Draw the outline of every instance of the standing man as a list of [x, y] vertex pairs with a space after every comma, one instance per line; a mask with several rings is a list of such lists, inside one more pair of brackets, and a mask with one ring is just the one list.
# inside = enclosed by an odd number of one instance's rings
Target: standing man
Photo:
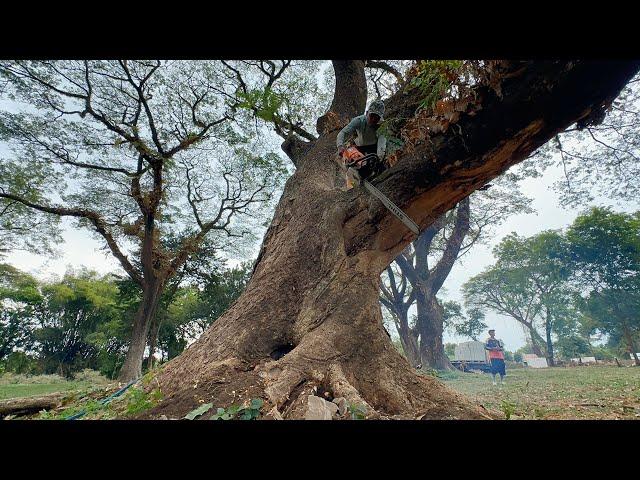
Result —
[[495, 330], [491, 329], [489, 332], [489, 337], [485, 343], [485, 350], [488, 350], [491, 364], [491, 373], [493, 377], [493, 385], [496, 385], [496, 375], [500, 373], [500, 385], [504, 386], [504, 378], [506, 374], [504, 356], [504, 345], [502, 341], [495, 338]]

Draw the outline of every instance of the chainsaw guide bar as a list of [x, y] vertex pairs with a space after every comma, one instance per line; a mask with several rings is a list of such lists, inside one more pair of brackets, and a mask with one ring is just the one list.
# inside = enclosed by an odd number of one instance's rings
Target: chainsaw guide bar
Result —
[[386, 196], [369, 182], [361, 178], [357, 170], [348, 167], [348, 172], [360, 183], [364, 186], [366, 190], [381, 201], [389, 211], [395, 215], [408, 229], [418, 236], [420, 232], [418, 225], [409, 217], [396, 205]]

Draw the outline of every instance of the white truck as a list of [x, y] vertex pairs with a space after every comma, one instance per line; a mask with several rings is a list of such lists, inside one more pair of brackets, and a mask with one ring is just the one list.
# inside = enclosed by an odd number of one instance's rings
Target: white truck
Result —
[[491, 368], [491, 364], [488, 355], [488, 351], [484, 349], [485, 343], [478, 341], [468, 341], [456, 345], [454, 353], [454, 358], [450, 360], [453, 365], [460, 370], [464, 371], [479, 370], [485, 372], [489, 372]]

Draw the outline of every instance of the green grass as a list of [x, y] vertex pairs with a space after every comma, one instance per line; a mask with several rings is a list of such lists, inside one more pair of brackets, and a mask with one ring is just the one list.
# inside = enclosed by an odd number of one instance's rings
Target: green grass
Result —
[[0, 376], [0, 400], [23, 397], [44, 395], [57, 392], [76, 391], [80, 391], [105, 386], [112, 382], [102, 376], [97, 372], [89, 370], [84, 370], [76, 375], [75, 380], [68, 380], [58, 375], [41, 375], [31, 376], [27, 375], [6, 373]]
[[91, 386], [91, 384], [84, 382], [80, 382], [68, 381], [70, 382], [47, 384], [16, 384], [0, 385], [0, 400], [22, 397], [44, 395], [52, 393], [85, 389]]
[[492, 385], [491, 378], [489, 374], [462, 373], [454, 375], [450, 378], [440, 378], [446, 385], [468, 396], [474, 401], [486, 407], [510, 414], [511, 419], [640, 419], [640, 368], [635, 367], [597, 366], [536, 369], [508, 369], [504, 387]]
[[[60, 405], [48, 411], [44, 410], [20, 417], [21, 419], [62, 420], [78, 413], [84, 412], [82, 419], [112, 419], [117, 417], [124, 418], [137, 414], [156, 405], [163, 396], [158, 389], [146, 393], [140, 388], [132, 387], [123, 395], [106, 404], [99, 403], [123, 386], [117, 382], [108, 379], [94, 371], [86, 370], [77, 374], [74, 380], [67, 380], [57, 375], [42, 375], [32, 376], [12, 374], [8, 373], [0, 376], [0, 400], [23, 397], [43, 395], [60, 392], [64, 392]], [[12, 419], [16, 417], [10, 416], [6, 418]]]
[[[489, 374], [446, 372], [439, 373], [440, 380], [450, 387], [468, 396], [473, 401], [486, 407], [509, 415], [511, 419], [640, 419], [640, 367], [594, 366], [577, 367], [537, 369], [508, 368], [505, 387], [493, 386]], [[79, 392], [94, 391], [77, 405], [68, 405], [64, 411], [54, 413], [59, 417], [83, 408], [87, 408], [110, 393], [97, 387], [106, 387], [101, 379], [68, 381], [54, 376], [24, 377], [2, 376], [0, 380], [0, 400], [4, 399], [71, 391]], [[113, 402], [114, 411], [110, 408], [102, 408], [86, 418], [110, 418], [118, 411], [131, 405], [131, 399], [126, 394], [120, 402]]]

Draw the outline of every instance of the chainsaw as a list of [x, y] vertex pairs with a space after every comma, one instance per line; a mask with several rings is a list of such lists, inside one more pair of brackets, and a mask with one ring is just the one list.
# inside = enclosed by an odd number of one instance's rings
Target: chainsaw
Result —
[[[374, 196], [380, 200], [386, 208], [398, 218], [411, 231], [418, 236], [420, 232], [418, 225], [409, 217], [385, 195], [365, 179], [373, 174], [380, 173], [380, 161], [375, 153], [363, 154], [355, 147], [349, 147], [343, 153], [343, 164], [346, 169], [348, 174]], [[363, 170], [364, 175], [359, 174]]]

